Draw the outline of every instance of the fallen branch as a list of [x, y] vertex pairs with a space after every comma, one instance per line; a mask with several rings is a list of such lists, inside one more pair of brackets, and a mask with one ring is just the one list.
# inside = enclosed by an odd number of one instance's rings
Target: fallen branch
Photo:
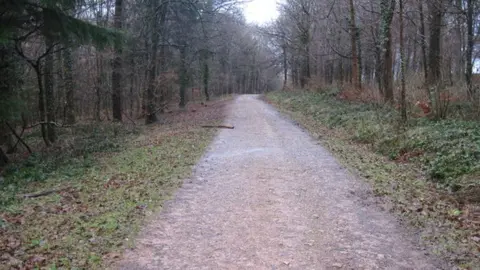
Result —
[[[13, 152], [14, 151], [17, 149], [18, 144], [20, 141], [18, 138], [15, 144], [12, 148]], [[24, 127], [23, 125], [22, 130], [19, 136], [21, 138], [23, 136], [25, 129], [25, 125]]]
[[[6, 125], [17, 139], [24, 145], [29, 153], [32, 154], [32, 150], [31, 149], [25, 142], [16, 132], [14, 128], [7, 123], [9, 122], [4, 121]], [[23, 135], [23, 130], [22, 133]]]
[[35, 198], [49, 195], [55, 193], [57, 193], [68, 189], [71, 187], [65, 187], [65, 188], [50, 190], [45, 191], [41, 192], [35, 193], [26, 194], [18, 195], [18, 197], [25, 198]]
[[221, 128], [230, 129], [234, 129], [234, 126], [222, 125], [205, 125], [200, 127], [205, 128]]
[[26, 127], [25, 128], [25, 129], [29, 129], [33, 128], [37, 126], [43, 125], [47, 125], [47, 124], [56, 126], [57, 127], [63, 128], [68, 127], [72, 127], [72, 125], [59, 125], [58, 123], [54, 122], [40, 122], [38, 123], [37, 123], [33, 125]]

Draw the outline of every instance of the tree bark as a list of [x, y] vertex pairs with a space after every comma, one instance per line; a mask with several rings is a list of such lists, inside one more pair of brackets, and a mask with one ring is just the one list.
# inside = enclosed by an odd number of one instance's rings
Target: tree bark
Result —
[[303, 60], [301, 71], [300, 83], [302, 89], [306, 87], [311, 77], [310, 68], [310, 50], [309, 37], [308, 40], [306, 44], [305, 45]]
[[186, 90], [188, 83], [188, 77], [186, 63], [187, 59], [186, 58], [186, 45], [182, 45], [180, 48], [180, 67], [179, 71], [180, 87], [180, 100], [179, 107], [183, 109], [186, 105]]
[[287, 46], [285, 43], [282, 47], [283, 51], [283, 62], [284, 76], [283, 89], [285, 90], [287, 86], [288, 80], [288, 69], [287, 52]]
[[0, 146], [0, 168], [4, 167], [9, 161], [8, 157], [7, 156], [4, 152], [2, 148]]
[[65, 76], [66, 99], [65, 110], [66, 122], [69, 126], [76, 122], [75, 115], [75, 85], [73, 77], [73, 63], [72, 52], [71, 48], [66, 48], [63, 52], [64, 78]]
[[363, 62], [362, 49], [362, 45], [360, 37], [360, 31], [357, 26], [356, 29], [356, 40], [358, 60], [358, 82], [359, 90], [361, 90], [363, 86], [363, 65], [362, 60]]
[[401, 112], [402, 120], [405, 124], [407, 122], [407, 118], [406, 97], [406, 83], [405, 78], [406, 66], [405, 55], [404, 32], [404, 4], [403, 0], [399, 0], [399, 4], [400, 12], [399, 10], [400, 30], [400, 46], [401, 68]]
[[157, 59], [157, 53], [159, 42], [159, 28], [158, 30], [159, 22], [159, 15], [156, 11], [159, 1], [157, 0], [151, 0], [151, 11], [153, 12], [151, 28], [151, 35], [152, 43], [151, 41], [150, 59], [148, 75], [148, 79], [146, 107], [146, 115], [145, 124], [151, 124], [158, 121], [155, 111], [156, 110], [155, 85], [155, 81], [157, 70], [156, 71]]
[[351, 64], [352, 82], [353, 84], [355, 89], [358, 90], [361, 88], [361, 83], [360, 85], [361, 80], [359, 74], [359, 66], [358, 64], [359, 60], [357, 52], [357, 44], [358, 46], [357, 37], [357, 30], [355, 20], [355, 10], [353, 2], [353, 0], [349, 0], [350, 10], [350, 30], [351, 42], [352, 66]]
[[381, 0], [381, 30], [380, 41], [381, 47], [383, 54], [382, 64], [383, 70], [383, 83], [382, 81], [383, 86], [384, 98], [385, 102], [389, 103], [393, 103], [394, 99], [393, 92], [393, 72], [392, 67], [393, 63], [392, 54], [392, 42], [391, 25], [393, 17], [395, 6], [395, 0]]
[[[203, 76], [204, 92], [206, 98], [206, 102], [210, 100], [209, 90], [209, 86], [210, 74], [208, 60], [208, 56], [204, 56], [203, 72]], [[206, 51], [205, 54], [207, 54]]]
[[41, 134], [46, 146], [49, 147], [51, 144], [48, 138], [47, 132], [45, 106], [45, 97], [42, 70], [41, 63], [37, 61], [37, 64], [33, 66], [35, 73], [36, 73], [38, 89], [39, 89], [38, 98], [39, 113], [41, 125]]
[[429, 71], [427, 78], [427, 84], [429, 87], [434, 86], [439, 83], [441, 74], [441, 50], [440, 46], [441, 40], [441, 33], [443, 14], [443, 5], [442, 0], [431, 0], [433, 1], [428, 1], [430, 14], [430, 19], [429, 23], [430, 31], [429, 43], [428, 66]]
[[[52, 53], [48, 53], [45, 58], [44, 70], [43, 72], [44, 76], [45, 92], [46, 119], [49, 124], [47, 124], [47, 134], [48, 140], [52, 143], [56, 142], [56, 137], [55, 126], [49, 123], [55, 122], [55, 109], [54, 86], [54, 76], [53, 72], [54, 64], [54, 57]], [[46, 37], [46, 48], [51, 48], [53, 45], [50, 39]]]
[[467, 0], [467, 44], [465, 60], [466, 62], [466, 68], [465, 77], [469, 95], [473, 98], [474, 93], [474, 89], [472, 86], [473, 62], [473, 58], [474, 36], [474, 18], [473, 14], [474, 8], [474, 0]]
[[[113, 117], [114, 121], [122, 122], [122, 95], [123, 91], [122, 78], [123, 58], [122, 60], [123, 45], [116, 41], [114, 48], [114, 55], [112, 75], [112, 107]], [[115, 0], [115, 5], [114, 26], [116, 30], [121, 31], [123, 27], [123, 0]]]
[[422, 55], [422, 63], [424, 74], [425, 82], [427, 82], [428, 76], [428, 65], [427, 54], [426, 41], [425, 22], [424, 15], [423, 0], [418, 0], [418, 5], [420, 17], [420, 43]]

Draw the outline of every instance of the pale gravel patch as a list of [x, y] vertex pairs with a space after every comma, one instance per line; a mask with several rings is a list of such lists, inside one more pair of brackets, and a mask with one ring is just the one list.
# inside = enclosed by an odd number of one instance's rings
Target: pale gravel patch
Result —
[[338, 163], [326, 149], [318, 145], [309, 135], [256, 96], [238, 96], [229, 109], [229, 116], [226, 122], [235, 126], [235, 130], [221, 130], [205, 155], [195, 168], [191, 179], [187, 179], [172, 201], [168, 202], [163, 209], [142, 231], [134, 249], [126, 252], [124, 259], [116, 265], [116, 269], [448, 269], [447, 265], [429, 255], [415, 244], [415, 238], [399, 225], [395, 218], [371, 203], [369, 187], [360, 179], [352, 175]]

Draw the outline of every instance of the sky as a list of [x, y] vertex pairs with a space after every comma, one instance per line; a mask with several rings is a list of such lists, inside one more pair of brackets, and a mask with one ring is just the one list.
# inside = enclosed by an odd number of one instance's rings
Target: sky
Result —
[[245, 4], [244, 11], [248, 23], [264, 24], [269, 22], [275, 19], [279, 15], [276, 8], [276, 4], [277, 0], [253, 0], [250, 2]]

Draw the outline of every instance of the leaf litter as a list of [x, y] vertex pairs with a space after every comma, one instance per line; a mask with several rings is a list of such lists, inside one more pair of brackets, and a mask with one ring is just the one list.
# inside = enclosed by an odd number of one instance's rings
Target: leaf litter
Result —
[[[17, 189], [18, 192], [39, 192], [47, 190], [61, 190], [47, 195], [29, 199], [17, 198], [12, 195], [0, 205], [0, 269], [45, 269], [70, 268], [102, 269], [113, 261], [118, 260], [125, 248], [134, 245], [132, 240], [145, 220], [151, 213], [155, 212], [191, 172], [191, 166], [195, 164], [215, 134], [215, 130], [201, 129], [200, 125], [220, 125], [225, 115], [224, 108], [229, 101], [228, 99], [209, 102], [208, 106], [197, 104], [189, 104], [190, 110], [176, 111], [159, 116], [164, 123], [141, 128], [140, 132], [126, 135], [110, 141], [110, 146], [115, 147], [115, 151], [109, 151], [108, 147], [97, 150], [93, 149], [88, 167], [80, 168], [83, 164], [63, 166], [59, 165], [39, 181], [32, 181]], [[20, 177], [14, 174], [4, 176], [8, 181]], [[67, 182], [68, 188], [58, 189]], [[2, 192], [7, 192], [8, 187], [3, 187]], [[22, 167], [16, 173], [25, 171]]]

